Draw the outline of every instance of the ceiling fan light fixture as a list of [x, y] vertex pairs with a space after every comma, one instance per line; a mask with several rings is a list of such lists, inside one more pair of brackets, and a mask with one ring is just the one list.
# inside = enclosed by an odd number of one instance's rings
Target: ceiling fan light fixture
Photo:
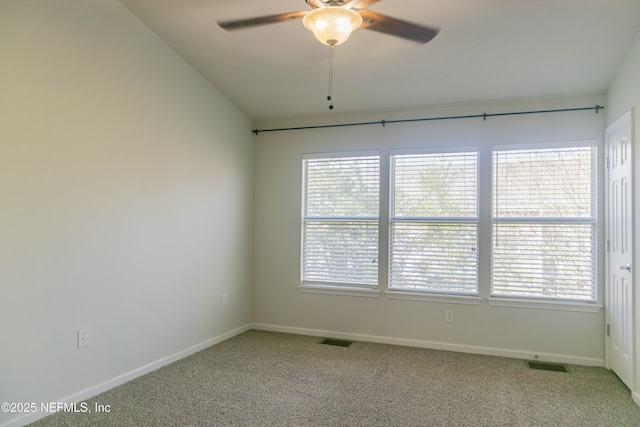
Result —
[[314, 9], [306, 14], [303, 19], [304, 26], [313, 33], [317, 40], [326, 45], [333, 46], [339, 45], [348, 39], [352, 32], [361, 26], [362, 22], [362, 18], [359, 13], [351, 9], [337, 6], [329, 6]]

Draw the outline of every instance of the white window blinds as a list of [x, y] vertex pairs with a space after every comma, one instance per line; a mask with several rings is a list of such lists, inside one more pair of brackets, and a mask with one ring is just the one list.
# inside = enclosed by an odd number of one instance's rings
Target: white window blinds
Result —
[[378, 286], [379, 180], [379, 156], [377, 155], [341, 157], [304, 158], [303, 163], [304, 182], [303, 188], [302, 253], [302, 281], [309, 284], [318, 283], [353, 286]]
[[478, 291], [478, 235], [478, 187], [477, 152], [451, 152], [444, 153], [393, 154], [391, 158], [390, 237], [389, 289], [477, 295]]
[[596, 191], [596, 149], [592, 146], [573, 146], [563, 146], [535, 149], [501, 149], [493, 151], [492, 214], [492, 295], [596, 301]]

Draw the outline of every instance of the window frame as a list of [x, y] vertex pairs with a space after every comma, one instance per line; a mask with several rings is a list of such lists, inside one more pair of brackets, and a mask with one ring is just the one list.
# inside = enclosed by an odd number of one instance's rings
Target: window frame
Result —
[[[525, 308], [558, 309], [573, 311], [598, 312], [602, 306], [598, 304], [598, 262], [599, 258], [598, 239], [598, 148], [596, 140], [573, 140], [571, 141], [545, 142], [521, 144], [507, 144], [495, 145], [491, 147], [491, 182], [489, 191], [491, 195], [490, 220], [490, 246], [491, 250], [489, 267], [490, 271], [488, 301], [490, 305]], [[523, 295], [515, 293], [494, 293], [495, 231], [498, 224], [557, 225], [589, 225], [591, 229], [590, 254], [590, 288], [593, 299], [565, 298], [554, 296], [547, 297], [532, 295]], [[536, 150], [570, 149], [571, 148], [591, 148], [591, 167], [590, 180], [591, 192], [590, 209], [591, 215], [587, 217], [553, 217], [549, 216], [539, 217], [496, 217], [495, 187], [496, 173], [494, 161], [498, 152]]]
[[[381, 155], [379, 150], [365, 150], [361, 151], [329, 152], [325, 153], [307, 153], [302, 155], [302, 183], [300, 251], [300, 281], [298, 287], [299, 291], [309, 293], [332, 294], [372, 297], [378, 297], [380, 293], [379, 269], [380, 265], [380, 227], [381, 167]], [[316, 280], [305, 278], [305, 243], [306, 235], [305, 231], [307, 223], [322, 224], [336, 223], [339, 222], [354, 222], [375, 224], [377, 229], [376, 238], [376, 283], [354, 283], [347, 281]], [[308, 185], [307, 160], [350, 159], [366, 158], [373, 157], [377, 158], [378, 173], [377, 186], [377, 207], [376, 216], [308, 217], [306, 212], [307, 204]]]
[[[307, 153], [303, 153], [299, 165], [303, 159], [376, 155], [379, 163], [378, 258], [378, 285], [372, 287], [337, 285], [328, 283], [302, 281], [302, 259], [300, 259], [300, 281], [297, 287], [299, 292], [307, 293], [376, 298], [384, 294], [385, 299], [454, 304], [480, 305], [485, 299], [489, 306], [562, 311], [597, 313], [604, 307], [598, 299], [602, 297], [598, 288], [602, 254], [597, 242], [601, 237], [600, 220], [597, 214], [601, 204], [599, 189], [602, 183], [600, 160], [601, 148], [598, 140], [572, 140], [556, 142], [503, 143], [494, 145], [486, 144], [473, 144], [450, 147], [419, 145], [407, 148], [389, 148]], [[493, 156], [496, 149], [508, 150], [567, 147], [572, 145], [593, 147], [595, 154], [592, 158], [592, 188], [595, 194], [592, 200], [595, 215], [594, 224], [594, 255], [595, 301], [542, 299], [514, 296], [492, 295], [493, 247]], [[476, 151], [478, 156], [477, 161], [477, 170], [478, 220], [477, 224], [478, 280], [477, 295], [462, 295], [450, 293], [411, 291], [389, 287], [391, 241], [390, 237], [391, 199], [391, 155], [399, 153], [440, 153], [458, 151]], [[301, 245], [299, 253], [302, 257], [304, 230], [300, 228], [301, 232], [300, 239]], [[301, 209], [305, 208], [302, 200]]]
[[[452, 303], [473, 304], [479, 303], [480, 282], [479, 277], [480, 259], [479, 255], [480, 215], [480, 147], [475, 145], [468, 146], [444, 147], [433, 147], [417, 149], [398, 149], [390, 151], [389, 156], [388, 210], [389, 214], [388, 224], [387, 265], [388, 269], [387, 280], [387, 296], [398, 299], [416, 299], [426, 301], [443, 301]], [[411, 224], [415, 226], [434, 224], [446, 226], [451, 225], [466, 225], [473, 224], [475, 228], [475, 262], [473, 268], [475, 272], [474, 291], [470, 292], [457, 292], [445, 289], [441, 290], [432, 288], [415, 288], [396, 286], [392, 285], [393, 263], [393, 253], [394, 232], [396, 224]], [[474, 175], [475, 181], [475, 216], [410, 216], [394, 215], [395, 201], [395, 178], [396, 174], [395, 161], [396, 156], [433, 156], [452, 157], [473, 154], [475, 158], [475, 171]]]

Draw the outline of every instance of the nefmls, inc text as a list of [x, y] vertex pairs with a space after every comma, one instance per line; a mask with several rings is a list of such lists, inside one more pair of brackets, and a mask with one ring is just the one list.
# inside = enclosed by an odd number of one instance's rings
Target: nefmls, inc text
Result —
[[40, 403], [40, 412], [63, 412], [80, 413], [103, 412], [109, 413], [112, 410], [110, 405], [95, 403], [91, 406], [86, 402], [77, 403], [57, 402]]

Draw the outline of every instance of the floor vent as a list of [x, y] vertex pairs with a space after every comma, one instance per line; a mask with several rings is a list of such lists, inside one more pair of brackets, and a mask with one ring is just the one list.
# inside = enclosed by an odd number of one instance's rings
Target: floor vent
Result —
[[335, 346], [344, 347], [349, 347], [352, 343], [352, 341], [343, 340], [326, 338], [319, 342], [322, 344]]
[[567, 373], [568, 371], [566, 365], [553, 363], [527, 361], [527, 366], [531, 369], [543, 370], [556, 372], [560, 372]]

